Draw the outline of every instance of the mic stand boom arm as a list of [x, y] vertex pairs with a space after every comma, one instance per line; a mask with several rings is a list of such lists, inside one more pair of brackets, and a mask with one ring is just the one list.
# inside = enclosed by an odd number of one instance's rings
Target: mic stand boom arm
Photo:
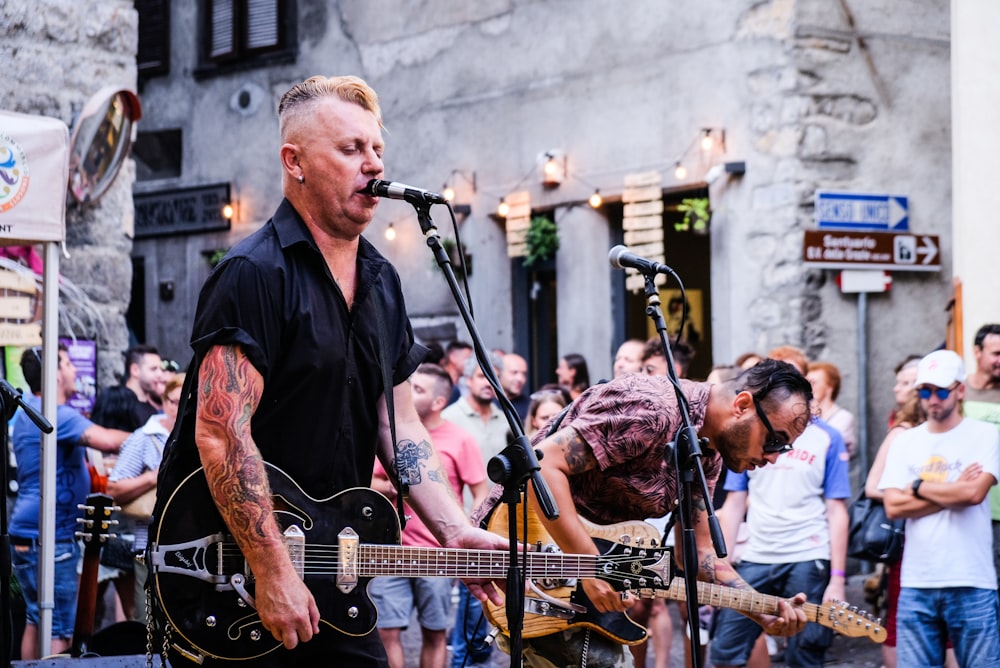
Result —
[[437, 263], [441, 267], [472, 340], [478, 363], [493, 388], [514, 439], [501, 453], [490, 460], [487, 467], [490, 479], [504, 487], [502, 501], [508, 505], [509, 566], [508, 570], [505, 602], [509, 631], [511, 666], [521, 666], [525, 577], [518, 560], [516, 504], [520, 502], [529, 479], [541, 509], [549, 520], [559, 518], [558, 509], [547, 484], [541, 475], [536, 452], [531, 446], [515, 408], [500, 385], [490, 359], [466, 302], [461, 293], [448, 254], [444, 249], [429, 211], [431, 202], [411, 202], [415, 209], [421, 229]]
[[[647, 305], [646, 312], [651, 319], [660, 337], [661, 345], [667, 364], [667, 374], [674, 389], [682, 425], [674, 440], [665, 450], [664, 457], [667, 468], [672, 465], [678, 477], [680, 524], [682, 528], [682, 549], [686, 596], [686, 605], [693, 666], [697, 668], [701, 667], [697, 577], [698, 573], [698, 550], [693, 525], [694, 511], [694, 485], [699, 484], [706, 508], [713, 545], [717, 555], [721, 558], [726, 556], [725, 544], [720, 526], [714, 512], [703, 470], [701, 459], [704, 455], [701, 446], [708, 443], [707, 439], [700, 440], [691, 423], [688, 402], [680, 386], [668, 338], [666, 325], [660, 306], [659, 292], [655, 284], [656, 272], [644, 272]], [[682, 297], [684, 293], [679, 277], [669, 267], [665, 267], [681, 287]]]

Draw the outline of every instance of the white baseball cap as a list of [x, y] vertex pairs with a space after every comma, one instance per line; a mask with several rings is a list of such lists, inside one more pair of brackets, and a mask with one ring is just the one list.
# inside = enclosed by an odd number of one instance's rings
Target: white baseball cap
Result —
[[962, 359], [958, 354], [950, 350], [936, 350], [923, 358], [919, 361], [915, 386], [930, 385], [942, 388], [949, 388], [956, 382], [964, 382], [966, 376]]

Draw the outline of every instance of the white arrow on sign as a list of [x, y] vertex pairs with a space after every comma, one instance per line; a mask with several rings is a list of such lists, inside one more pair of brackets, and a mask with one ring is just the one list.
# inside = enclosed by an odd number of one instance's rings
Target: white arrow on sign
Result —
[[926, 265], [931, 263], [937, 255], [938, 249], [936, 245], [930, 237], [924, 236], [921, 239], [923, 245], [919, 246], [916, 250], [918, 256], [926, 254], [926, 257], [922, 260], [922, 264]]
[[907, 209], [902, 206], [897, 197], [889, 197], [889, 223], [888, 228], [891, 230], [897, 229], [903, 221], [907, 221], [908, 213]]

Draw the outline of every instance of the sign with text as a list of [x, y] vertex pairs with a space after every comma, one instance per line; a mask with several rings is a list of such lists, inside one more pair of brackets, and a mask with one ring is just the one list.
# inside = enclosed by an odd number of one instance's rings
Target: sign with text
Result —
[[939, 237], [934, 235], [897, 234], [881, 232], [840, 231], [824, 230], [806, 230], [803, 246], [803, 261], [809, 265], [828, 268], [851, 269], [878, 269], [900, 271], [940, 271]]
[[135, 214], [135, 239], [226, 230], [230, 229], [230, 221], [223, 216], [224, 206], [231, 203], [230, 187], [228, 183], [176, 189], [133, 195]]
[[[627, 174], [624, 179], [625, 188], [622, 195], [624, 241], [632, 252], [661, 263], [665, 262], [664, 251], [662, 175], [657, 171]], [[632, 269], [626, 269], [626, 289], [632, 291], [642, 291], [645, 286], [645, 277]], [[654, 279], [657, 286], [666, 283], [666, 277], [658, 273]]]
[[908, 198], [904, 196], [881, 194], [871, 194], [825, 191], [817, 191], [815, 197], [815, 208], [817, 225], [821, 228], [832, 228], [865, 230], [904, 231], [908, 230]]

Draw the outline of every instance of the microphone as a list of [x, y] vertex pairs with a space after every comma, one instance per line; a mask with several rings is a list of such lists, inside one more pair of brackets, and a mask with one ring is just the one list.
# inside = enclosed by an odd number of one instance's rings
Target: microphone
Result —
[[673, 270], [668, 266], [637, 255], [629, 251], [627, 247], [623, 245], [617, 245], [610, 250], [608, 258], [612, 266], [619, 269], [632, 268], [644, 274], [655, 274], [659, 273], [668, 274], [672, 274]]
[[376, 179], [372, 179], [361, 192], [370, 196], [383, 197], [394, 199], [404, 200], [413, 204], [447, 204], [445, 198], [440, 194], [423, 189], [396, 182]]

